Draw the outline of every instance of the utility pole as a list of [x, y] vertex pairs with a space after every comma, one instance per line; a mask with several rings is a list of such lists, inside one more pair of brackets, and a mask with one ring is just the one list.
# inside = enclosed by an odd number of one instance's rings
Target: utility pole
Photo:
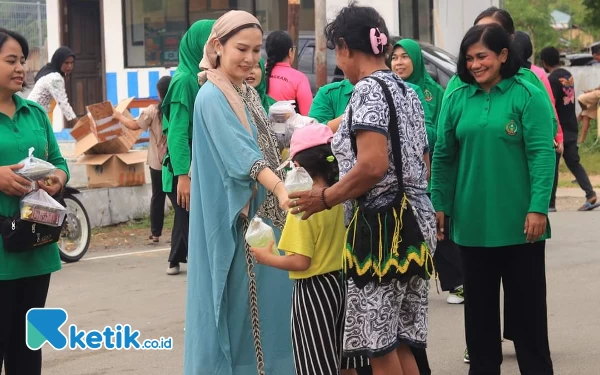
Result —
[[288, 0], [288, 32], [292, 38], [293, 42], [296, 47], [294, 51], [295, 54], [294, 59], [292, 66], [297, 69], [298, 65], [298, 53], [299, 29], [299, 20], [300, 14], [301, 0]]
[[327, 55], [326, 40], [324, 31], [327, 23], [326, 12], [326, 0], [315, 0], [315, 39], [316, 51], [315, 55], [316, 77], [316, 81], [317, 89], [327, 84]]

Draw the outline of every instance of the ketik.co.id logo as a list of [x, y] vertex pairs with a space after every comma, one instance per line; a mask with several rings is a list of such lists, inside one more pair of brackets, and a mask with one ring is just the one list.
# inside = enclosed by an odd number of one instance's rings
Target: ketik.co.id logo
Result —
[[172, 350], [172, 338], [147, 339], [140, 343], [140, 332], [132, 329], [130, 325], [117, 324], [114, 328], [109, 326], [105, 327], [103, 331], [93, 330], [87, 331], [79, 330], [75, 324], [70, 325], [67, 337], [60, 329], [68, 321], [68, 314], [64, 309], [54, 308], [35, 308], [28, 311], [26, 318], [26, 344], [32, 350], [37, 350], [43, 347], [46, 342], [58, 351], [67, 348], [72, 350], [85, 349], [97, 350], [103, 348], [111, 350]]

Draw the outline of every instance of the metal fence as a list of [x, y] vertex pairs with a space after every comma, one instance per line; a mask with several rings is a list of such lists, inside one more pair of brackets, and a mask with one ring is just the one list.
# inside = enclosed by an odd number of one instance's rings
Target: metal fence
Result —
[[45, 2], [16, 2], [0, 1], [0, 26], [7, 29], [20, 33], [26, 38], [29, 44], [30, 51], [26, 66], [27, 74], [27, 81], [32, 83], [34, 74], [48, 61], [47, 40], [47, 31], [46, 22], [47, 22]]

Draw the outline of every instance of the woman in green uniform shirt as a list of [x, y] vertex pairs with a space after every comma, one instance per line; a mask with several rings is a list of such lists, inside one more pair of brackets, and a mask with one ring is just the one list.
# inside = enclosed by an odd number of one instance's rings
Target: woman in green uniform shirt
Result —
[[433, 124], [437, 124], [438, 115], [440, 110], [444, 93], [444, 89], [432, 78], [426, 70], [421, 48], [416, 40], [408, 39], [403, 39], [395, 43], [391, 59], [392, 68], [404, 81], [418, 86], [423, 92], [425, 97], [425, 101], [424, 105], [427, 105], [432, 116], [432, 120]]
[[193, 115], [193, 109], [196, 96], [199, 90], [198, 75], [200, 71], [199, 64], [203, 56], [203, 49], [212, 29], [215, 20], [202, 20], [195, 22], [184, 35], [180, 43], [179, 58], [179, 64], [170, 84], [167, 94], [163, 100], [162, 109], [164, 115], [163, 130], [167, 137], [168, 153], [164, 160], [163, 175], [163, 190], [167, 192], [174, 207], [175, 213], [171, 242], [171, 251], [169, 257], [169, 266], [166, 272], [170, 275], [177, 275], [180, 270], [180, 263], [187, 263], [189, 227], [190, 185], [191, 146]]
[[[0, 216], [11, 217], [19, 211], [20, 198], [30, 191], [31, 183], [14, 172], [23, 166], [16, 164], [28, 156], [29, 147], [35, 148], [34, 156], [47, 161], [58, 168], [47, 186], [43, 181], [38, 182], [40, 187], [51, 195], [57, 195], [68, 181], [68, 169], [65, 161], [61, 154], [46, 111], [40, 105], [15, 95], [22, 89], [25, 78], [24, 64], [29, 52], [28, 44], [24, 37], [8, 30], [0, 28], [0, 151]], [[0, 241], [0, 370], [4, 361], [6, 375], [35, 375], [41, 373], [41, 350], [33, 351], [26, 346], [25, 315], [30, 308], [44, 308], [50, 281], [50, 274], [61, 269], [58, 247], [55, 243], [30, 251], [15, 253], [6, 251]]]
[[[503, 9], [500, 9], [496, 7], [490, 7], [479, 14], [475, 20], [474, 25], [483, 25], [493, 23], [500, 25], [511, 37], [511, 42], [514, 38], [515, 32], [514, 22], [509, 12]], [[526, 68], [520, 68], [516, 74], [517, 77], [532, 84], [541, 91], [543, 96], [546, 98], [547, 110], [553, 113], [554, 111], [554, 105], [542, 82], [534, 72]], [[446, 88], [444, 98], [448, 95], [456, 88], [463, 84], [458, 75], [454, 75], [450, 80]], [[551, 120], [554, 126], [554, 135], [558, 134], [558, 119], [553, 115]]]
[[517, 76], [518, 65], [510, 50], [511, 38], [499, 25], [490, 24], [472, 27], [461, 42], [458, 66], [459, 77], [465, 84], [456, 89], [445, 99], [438, 124], [438, 137], [432, 165], [432, 200], [438, 216], [438, 237], [443, 238], [446, 231], [443, 224], [445, 215], [452, 216], [453, 239], [459, 246], [464, 264], [465, 292], [465, 326], [467, 343], [471, 362], [470, 375], [499, 375], [502, 359], [500, 324], [500, 284], [502, 280], [506, 300], [513, 306], [519, 306], [519, 315], [513, 315], [514, 341], [521, 374], [552, 374], [547, 327], [545, 264], [545, 240], [551, 236], [547, 218], [548, 206], [554, 175], [554, 161], [552, 116], [539, 89]]

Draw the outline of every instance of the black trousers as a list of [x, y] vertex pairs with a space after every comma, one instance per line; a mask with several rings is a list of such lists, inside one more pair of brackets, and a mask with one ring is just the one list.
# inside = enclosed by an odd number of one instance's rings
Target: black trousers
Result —
[[[431, 375], [431, 371], [428, 360], [427, 354], [425, 349], [422, 349], [411, 347], [411, 351], [416, 361], [419, 371], [419, 375]], [[370, 365], [369, 366], [357, 369], [358, 375], [372, 375], [372, 371]]]
[[171, 249], [168, 261], [171, 263], [187, 263], [189, 231], [189, 212], [184, 208], [177, 204], [177, 193], [178, 177], [174, 176], [172, 190], [168, 195], [174, 209], [174, 219], [173, 228], [171, 236]]
[[[565, 161], [566, 166], [575, 177], [579, 185], [586, 195], [586, 199], [594, 198], [596, 194], [590, 181], [588, 175], [580, 162], [580, 158], [578, 150], [577, 140], [564, 141], [564, 152], [562, 155]], [[555, 181], [550, 202], [550, 207], [555, 207], [556, 194], [558, 179], [558, 167], [560, 159], [560, 154], [557, 154], [557, 160], [555, 176]]]
[[444, 225], [447, 235], [445, 241], [438, 241], [434, 257], [434, 264], [440, 280], [441, 287], [443, 291], [450, 291], [457, 287], [462, 286], [464, 282], [463, 280], [462, 263], [459, 250], [456, 244], [450, 239], [451, 235], [450, 231], [450, 218], [446, 216]]
[[165, 202], [167, 194], [163, 191], [162, 180], [162, 171], [150, 168], [150, 173], [152, 188], [152, 194], [150, 208], [151, 235], [157, 237], [162, 236], [162, 233], [164, 222]]
[[50, 274], [13, 280], [0, 281], [0, 371], [4, 361], [5, 375], [41, 375], [42, 361], [42, 350], [33, 351], [26, 347], [25, 315], [30, 308], [41, 308], [45, 306], [50, 280]]
[[502, 282], [506, 299], [510, 304], [510, 322], [520, 373], [524, 375], [553, 375], [553, 367], [549, 350], [547, 317], [545, 263], [545, 240], [537, 243], [494, 248], [459, 247], [464, 264], [465, 318], [466, 339], [470, 357], [470, 375], [499, 375], [502, 359], [500, 324], [500, 283]]

